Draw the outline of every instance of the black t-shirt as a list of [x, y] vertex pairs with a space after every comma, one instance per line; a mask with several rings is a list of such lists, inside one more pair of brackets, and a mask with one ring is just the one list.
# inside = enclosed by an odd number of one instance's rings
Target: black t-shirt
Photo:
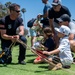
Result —
[[55, 44], [52, 38], [50, 36], [44, 43], [43, 45], [49, 49], [46, 51], [50, 51], [54, 50], [55, 46]]
[[49, 11], [49, 16], [48, 14], [49, 19], [54, 19], [54, 20], [57, 24], [59, 22], [55, 19], [57, 18], [59, 18], [61, 15], [66, 14], [68, 14], [71, 18], [71, 14], [68, 8], [64, 6], [61, 6], [61, 8], [59, 12], [55, 12], [53, 8], [52, 7]]
[[6, 34], [9, 35], [16, 35], [16, 31], [19, 26], [23, 25], [23, 19], [20, 17], [19, 17], [15, 20], [11, 20], [9, 15], [7, 16], [5, 16], [5, 17], [1, 19], [1, 23], [0, 24], [4, 25], [6, 30]]

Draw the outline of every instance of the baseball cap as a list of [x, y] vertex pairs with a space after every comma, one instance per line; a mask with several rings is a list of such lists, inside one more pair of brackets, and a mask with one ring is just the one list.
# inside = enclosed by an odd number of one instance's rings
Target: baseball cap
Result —
[[56, 19], [60, 22], [66, 21], [70, 22], [70, 18], [69, 15], [65, 14], [61, 15], [63, 16], [59, 16], [61, 17]]
[[62, 33], [66, 35], [69, 35], [71, 32], [70, 28], [67, 26], [62, 25], [60, 28], [55, 28], [56, 31]]
[[60, 4], [61, 6], [61, 0], [53, 0], [52, 6], [53, 4], [55, 6]]

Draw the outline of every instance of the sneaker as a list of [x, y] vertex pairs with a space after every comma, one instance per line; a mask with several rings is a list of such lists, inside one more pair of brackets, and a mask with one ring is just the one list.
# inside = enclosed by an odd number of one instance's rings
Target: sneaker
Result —
[[26, 62], [24, 61], [20, 61], [17, 63], [24, 65], [26, 65]]
[[63, 68], [68, 69], [72, 67], [69, 65], [65, 65], [67, 66], [63, 66]]

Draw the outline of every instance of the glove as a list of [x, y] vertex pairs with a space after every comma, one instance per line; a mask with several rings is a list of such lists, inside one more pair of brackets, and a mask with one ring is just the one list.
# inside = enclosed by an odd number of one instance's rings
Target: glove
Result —
[[34, 46], [36, 49], [40, 47], [40, 43], [39, 42], [35, 42], [34, 45]]

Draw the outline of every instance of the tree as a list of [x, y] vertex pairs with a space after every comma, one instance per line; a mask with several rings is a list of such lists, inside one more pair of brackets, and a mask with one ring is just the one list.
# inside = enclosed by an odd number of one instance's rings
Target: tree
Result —
[[10, 2], [6, 2], [5, 5], [7, 8], [13, 3]]
[[27, 11], [25, 10], [27, 9], [23, 8], [21, 10], [23, 14]]
[[12, 2], [7, 2], [3, 5], [4, 4], [0, 3], [0, 17], [1, 18], [7, 15], [8, 13], [9, 15], [9, 11], [8, 8], [11, 3]]

